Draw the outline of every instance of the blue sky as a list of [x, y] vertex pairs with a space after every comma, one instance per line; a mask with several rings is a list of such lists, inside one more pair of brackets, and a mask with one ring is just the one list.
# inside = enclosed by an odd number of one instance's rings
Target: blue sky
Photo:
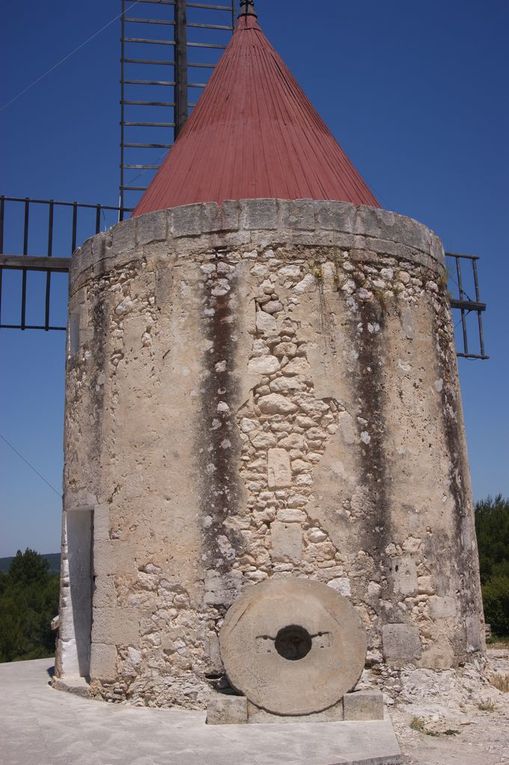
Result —
[[[459, 361], [475, 498], [500, 492], [509, 496], [508, 398], [509, 362], [507, 294], [509, 282], [508, 248], [509, 108], [507, 100], [509, 4], [504, 0], [385, 0], [357, 0], [353, 3], [324, 0], [256, 0], [262, 26], [384, 207], [418, 218], [441, 235], [447, 250], [481, 255], [481, 293], [489, 308], [485, 322], [489, 362]], [[116, 204], [118, 183], [119, 22], [109, 27], [2, 112], [1, 194]], [[64, 333], [0, 330], [0, 431], [55, 488], [54, 492], [0, 439], [0, 555], [9, 555], [27, 545], [46, 553], [59, 549], [63, 411]], [[4, 74], [0, 104], [4, 104], [120, 12], [118, 0], [90, 0], [86, 3], [4, 0], [0, 34], [1, 66]], [[66, 294], [57, 291], [57, 309], [63, 313]]]

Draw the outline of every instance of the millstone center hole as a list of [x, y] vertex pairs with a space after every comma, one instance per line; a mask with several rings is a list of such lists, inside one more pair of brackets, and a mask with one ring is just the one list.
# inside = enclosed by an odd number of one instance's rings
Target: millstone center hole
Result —
[[279, 630], [275, 640], [275, 647], [278, 653], [285, 659], [294, 661], [302, 659], [308, 654], [312, 646], [312, 639], [307, 630], [300, 626], [296, 625], [290, 625]]

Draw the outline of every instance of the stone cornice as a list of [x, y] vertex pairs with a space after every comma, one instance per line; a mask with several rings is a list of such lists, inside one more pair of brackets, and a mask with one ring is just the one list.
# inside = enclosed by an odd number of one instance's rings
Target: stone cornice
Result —
[[228, 201], [219, 206], [214, 203], [193, 204], [154, 212], [124, 221], [86, 241], [73, 255], [71, 266], [71, 285], [92, 275], [102, 273], [144, 255], [154, 243], [166, 242], [168, 253], [184, 257], [220, 247], [250, 250], [259, 247], [334, 247], [355, 250], [358, 259], [367, 259], [371, 256], [387, 256], [425, 266], [435, 273], [443, 274], [445, 270], [443, 245], [437, 235], [416, 220], [390, 211], [343, 202], [302, 200], [253, 199], [237, 201]]

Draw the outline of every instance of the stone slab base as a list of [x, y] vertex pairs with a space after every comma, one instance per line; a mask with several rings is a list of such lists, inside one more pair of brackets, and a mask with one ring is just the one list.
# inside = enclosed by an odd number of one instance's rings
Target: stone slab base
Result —
[[51, 681], [52, 687], [58, 690], [65, 691], [84, 698], [90, 698], [91, 694], [89, 685], [84, 678], [78, 677], [70, 678], [65, 680], [59, 678], [53, 677]]
[[363, 690], [346, 694], [341, 701], [325, 710], [310, 714], [295, 716], [274, 714], [255, 705], [243, 696], [233, 696], [219, 693], [215, 693], [209, 701], [207, 712], [207, 723], [215, 725], [226, 724], [243, 724], [247, 723], [266, 724], [311, 723], [349, 721], [375, 721], [384, 719], [384, 711], [383, 696], [380, 690]]
[[212, 697], [207, 710], [207, 724], [237, 726], [241, 724], [252, 723], [277, 727], [289, 726], [288, 731], [295, 731], [295, 737], [321, 735], [330, 743], [330, 757], [323, 765], [397, 765], [402, 762], [399, 746], [390, 719], [383, 719], [384, 714], [383, 697], [381, 691], [358, 691], [346, 695], [339, 703], [328, 709], [312, 715], [294, 716], [277, 716], [257, 707], [242, 696], [233, 696], [217, 693]]
[[207, 709], [206, 723], [209, 725], [219, 725], [244, 724], [248, 722], [248, 702], [247, 697], [215, 693], [209, 702]]
[[[390, 719], [382, 720], [343, 720], [343, 702], [324, 712], [300, 717], [284, 717], [271, 714], [254, 706], [244, 697], [217, 694], [218, 698], [209, 705], [207, 716], [207, 724], [237, 726], [241, 723], [255, 723], [269, 726], [273, 729], [289, 726], [288, 731], [294, 735], [296, 746], [300, 736], [307, 741], [317, 735], [327, 741], [330, 748], [323, 765], [398, 765], [402, 762], [400, 749]], [[360, 692], [356, 694], [347, 694], [354, 698], [345, 705], [352, 715], [380, 714], [380, 704], [376, 693]]]
[[384, 705], [382, 692], [378, 690], [363, 690], [346, 694], [342, 700], [343, 704], [344, 720], [349, 721], [359, 721], [384, 720]]
[[30, 765], [61, 765], [68, 762], [77, 765], [97, 765], [112, 762], [141, 765], [223, 765], [227, 762], [256, 765], [401, 765], [400, 751], [389, 721], [349, 722], [276, 725], [239, 725], [221, 726], [205, 725], [205, 714], [200, 712], [155, 709], [105, 703], [72, 695], [65, 698], [48, 687], [48, 670], [52, 661], [44, 660], [0, 664], [0, 718], [2, 722], [2, 763]]
[[[320, 725], [323, 735], [327, 737], [330, 754], [326, 765], [401, 765], [403, 761], [399, 745], [394, 732], [391, 721], [387, 719], [382, 721], [348, 721], [327, 724], [326, 728]], [[309, 726], [317, 730], [319, 724]], [[303, 729], [303, 737], [307, 731]]]

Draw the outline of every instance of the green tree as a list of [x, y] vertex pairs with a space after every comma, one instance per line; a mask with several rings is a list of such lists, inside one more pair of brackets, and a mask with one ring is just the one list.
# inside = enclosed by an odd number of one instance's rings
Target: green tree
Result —
[[477, 503], [475, 515], [476, 529], [478, 544], [485, 619], [491, 626], [494, 633], [500, 636], [509, 635], [509, 500], [499, 494], [494, 499], [490, 497]]
[[40, 584], [47, 581], [49, 573], [49, 565], [45, 558], [35, 551], [27, 548], [24, 553], [18, 550], [10, 565], [8, 575], [11, 581], [14, 583], [25, 585]]
[[0, 661], [10, 661], [39, 658], [51, 656], [54, 650], [54, 638], [50, 627], [51, 620], [58, 610], [58, 595], [59, 585], [58, 576], [50, 573], [47, 561], [36, 552], [27, 548], [24, 553], [18, 551], [10, 566], [8, 573], [0, 576]]
[[485, 616], [486, 620], [491, 626], [494, 633], [499, 636], [509, 635], [509, 576], [495, 576], [486, 583], [483, 587], [483, 597]]

